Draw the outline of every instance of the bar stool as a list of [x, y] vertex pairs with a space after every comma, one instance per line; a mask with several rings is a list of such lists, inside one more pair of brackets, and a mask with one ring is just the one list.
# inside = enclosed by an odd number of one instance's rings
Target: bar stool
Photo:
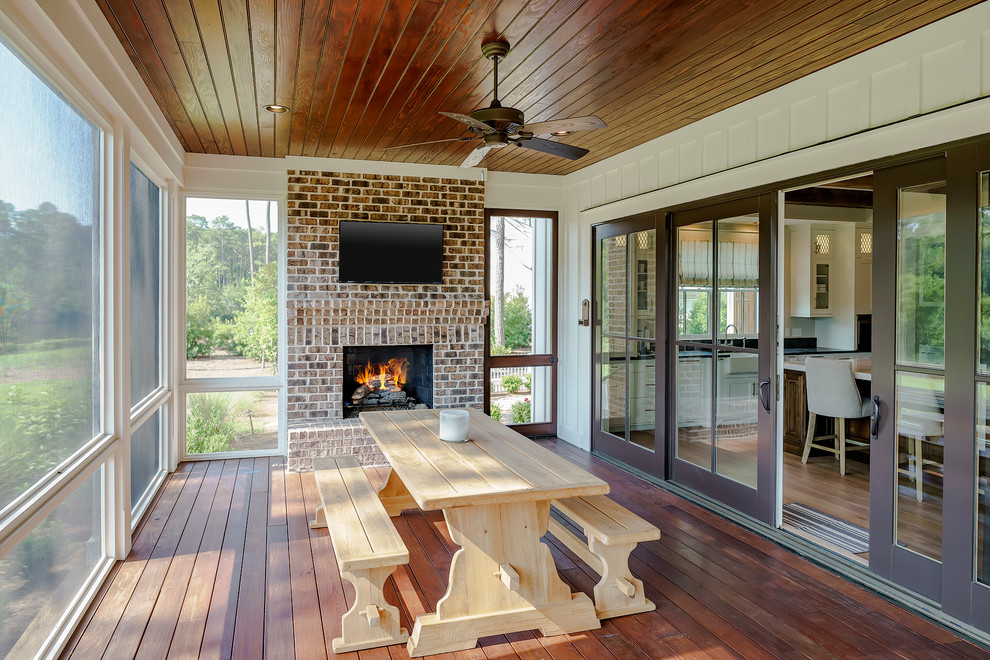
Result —
[[[835, 455], [840, 460], [840, 474], [845, 475], [846, 451], [869, 450], [869, 443], [846, 438], [845, 419], [869, 417], [871, 413], [870, 401], [862, 399], [856, 383], [851, 360], [808, 357], [805, 362], [807, 397], [809, 420], [802, 462], [807, 462], [811, 448], [821, 449]], [[833, 418], [833, 433], [824, 435], [814, 435], [818, 414]], [[833, 439], [833, 446], [821, 445], [814, 441]]]

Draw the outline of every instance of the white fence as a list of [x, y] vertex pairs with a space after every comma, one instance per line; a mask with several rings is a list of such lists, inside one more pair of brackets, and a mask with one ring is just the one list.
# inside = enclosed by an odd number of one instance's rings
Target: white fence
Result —
[[507, 375], [512, 374], [519, 376], [523, 384], [518, 391], [529, 391], [526, 387], [527, 376], [530, 376], [530, 367], [505, 367], [501, 368], [495, 368], [490, 371], [491, 381], [491, 395], [507, 393], [502, 384], [502, 378]]

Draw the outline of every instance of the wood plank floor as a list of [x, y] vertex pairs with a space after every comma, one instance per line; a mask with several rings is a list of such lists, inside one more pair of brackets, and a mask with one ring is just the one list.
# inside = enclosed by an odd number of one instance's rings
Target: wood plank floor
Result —
[[[280, 458], [185, 463], [168, 479], [136, 537], [131, 556], [119, 564], [62, 656], [78, 658], [326, 658], [352, 592], [341, 584], [326, 529], [310, 530], [306, 522], [319, 502], [312, 474], [287, 473]], [[654, 612], [605, 621], [599, 631], [543, 639], [535, 631], [487, 638], [474, 650], [436, 656], [448, 660], [499, 658], [578, 660], [645, 658], [878, 658], [990, 658], [990, 653], [817, 567], [779, 547], [565, 443], [544, 441], [547, 447], [610, 482], [614, 499], [662, 528], [662, 540], [640, 545], [631, 558], [632, 571], [646, 582], [647, 595], [658, 605]], [[439, 512], [406, 511], [394, 521], [410, 551], [410, 565], [399, 568], [387, 585], [387, 598], [400, 605], [406, 627], [420, 613], [432, 611], [444, 592], [454, 546]], [[562, 545], [547, 537], [562, 577], [576, 589], [590, 594], [597, 577]], [[404, 645], [347, 654], [348, 660], [383, 660], [407, 657]], [[374, 482], [383, 481], [385, 469], [368, 471]]]

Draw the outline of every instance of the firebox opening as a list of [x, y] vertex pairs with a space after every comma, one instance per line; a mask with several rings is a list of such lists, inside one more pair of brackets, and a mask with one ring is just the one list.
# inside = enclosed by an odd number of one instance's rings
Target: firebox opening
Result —
[[343, 379], [343, 418], [357, 417], [361, 411], [433, 408], [433, 348], [428, 345], [410, 345], [406, 346], [363, 346], [343, 347], [344, 370]]

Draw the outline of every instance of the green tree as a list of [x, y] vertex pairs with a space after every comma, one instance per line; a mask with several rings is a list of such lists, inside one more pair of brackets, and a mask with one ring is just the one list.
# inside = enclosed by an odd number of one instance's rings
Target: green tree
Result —
[[259, 267], [252, 284], [248, 286], [244, 299], [244, 308], [235, 318], [233, 326], [236, 345], [241, 349], [241, 354], [261, 361], [264, 368], [266, 361], [277, 355], [278, 332], [277, 325], [278, 321], [277, 266], [273, 263]]
[[504, 312], [505, 346], [510, 349], [529, 347], [532, 342], [532, 315], [529, 305], [529, 301], [521, 287], [517, 287], [514, 291], [506, 295], [503, 307]]

